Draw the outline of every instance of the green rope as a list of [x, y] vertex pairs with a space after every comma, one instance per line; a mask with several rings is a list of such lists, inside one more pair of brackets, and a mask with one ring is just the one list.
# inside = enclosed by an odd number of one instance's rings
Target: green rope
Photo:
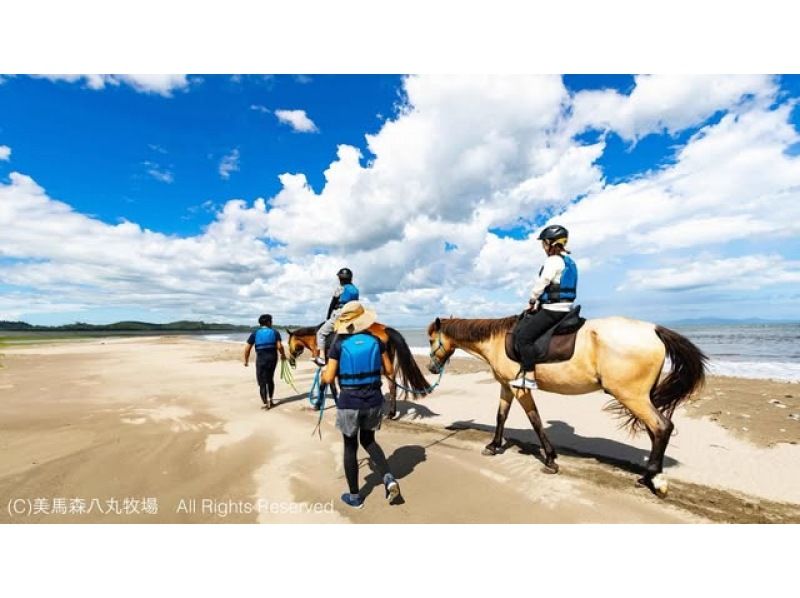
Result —
[[296, 394], [300, 394], [294, 383], [294, 377], [291, 368], [287, 362], [287, 360], [281, 360], [281, 367], [280, 378], [293, 389]]

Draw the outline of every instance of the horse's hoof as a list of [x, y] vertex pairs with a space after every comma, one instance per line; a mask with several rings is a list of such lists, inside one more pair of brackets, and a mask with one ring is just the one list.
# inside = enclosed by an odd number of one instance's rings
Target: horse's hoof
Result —
[[493, 456], [497, 454], [497, 450], [495, 447], [487, 446], [482, 450], [482, 455], [489, 456]]
[[641, 485], [649, 489], [652, 493], [660, 498], [665, 498], [668, 493], [669, 487], [669, 483], [666, 477], [661, 474], [657, 474], [656, 476], [643, 476], [637, 480], [637, 484]]
[[667, 478], [662, 474], [658, 474], [651, 480], [652, 488], [654, 492], [659, 498], [663, 498], [667, 496], [669, 489], [669, 482]]
[[542, 471], [545, 473], [550, 474], [557, 474], [559, 471], [559, 467], [555, 462], [548, 464], [547, 463], [542, 467]]
[[398, 414], [396, 413], [398, 412], [391, 412], [387, 415], [388, 419], [393, 420], [397, 419]]

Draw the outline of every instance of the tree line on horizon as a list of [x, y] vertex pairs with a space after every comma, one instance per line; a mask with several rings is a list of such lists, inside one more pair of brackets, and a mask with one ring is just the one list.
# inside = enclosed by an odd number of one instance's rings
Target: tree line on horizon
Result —
[[58, 332], [73, 331], [177, 331], [194, 331], [242, 332], [252, 330], [252, 326], [222, 323], [208, 323], [201, 321], [179, 321], [162, 324], [134, 321], [123, 321], [110, 324], [92, 324], [81, 322], [56, 326], [33, 325], [22, 321], [10, 321], [0, 320], [0, 330], [13, 331], [54, 331]]

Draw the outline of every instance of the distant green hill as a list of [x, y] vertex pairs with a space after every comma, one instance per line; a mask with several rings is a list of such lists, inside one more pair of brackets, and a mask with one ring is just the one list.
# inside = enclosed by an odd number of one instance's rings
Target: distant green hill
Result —
[[253, 326], [240, 325], [221, 323], [208, 323], [201, 321], [179, 321], [163, 324], [133, 321], [126, 321], [109, 324], [97, 325], [80, 322], [58, 326], [40, 326], [18, 321], [0, 321], [0, 330], [13, 331], [22, 331], [71, 332], [75, 331], [98, 332], [127, 332], [154, 331], [187, 332], [212, 331], [223, 332], [240, 332], [252, 330]]

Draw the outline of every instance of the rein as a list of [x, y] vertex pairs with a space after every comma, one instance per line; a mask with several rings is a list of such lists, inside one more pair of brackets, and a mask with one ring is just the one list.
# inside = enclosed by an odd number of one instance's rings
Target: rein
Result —
[[416, 395], [423, 395], [432, 393], [440, 383], [444, 374], [446, 364], [449, 359], [446, 359], [444, 363], [439, 364], [436, 354], [440, 348], [444, 348], [444, 344], [442, 342], [441, 330], [440, 329], [437, 339], [437, 346], [431, 349], [429, 356], [439, 369], [439, 376], [436, 382], [423, 391], [418, 391], [406, 387], [386, 376], [387, 380], [389, 380], [399, 388], [404, 391]]

